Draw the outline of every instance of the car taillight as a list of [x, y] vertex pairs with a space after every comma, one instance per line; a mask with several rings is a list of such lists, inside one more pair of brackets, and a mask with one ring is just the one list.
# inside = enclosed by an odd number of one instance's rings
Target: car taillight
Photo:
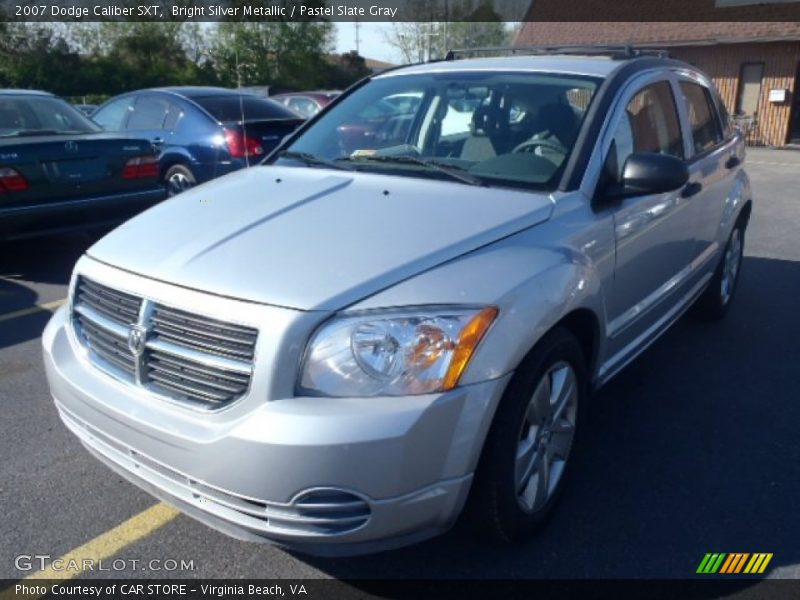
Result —
[[122, 179], [157, 178], [159, 175], [159, 165], [157, 157], [153, 156], [139, 156], [128, 159], [123, 169], [122, 175]]
[[230, 155], [235, 158], [241, 158], [259, 156], [264, 155], [264, 149], [259, 140], [232, 129], [225, 129], [225, 137]]
[[4, 167], [0, 167], [0, 193], [7, 192], [15, 192], [27, 190], [29, 186], [27, 181], [23, 175], [13, 168]]

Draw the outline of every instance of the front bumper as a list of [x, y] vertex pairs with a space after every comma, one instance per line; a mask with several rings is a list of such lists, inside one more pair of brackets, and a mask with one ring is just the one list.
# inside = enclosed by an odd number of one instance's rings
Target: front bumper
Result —
[[[313, 554], [355, 554], [396, 547], [436, 535], [452, 525], [463, 507], [491, 417], [509, 378], [463, 387], [444, 394], [393, 398], [340, 399], [286, 397], [272, 402], [256, 376], [248, 397], [229, 410], [204, 414], [154, 398], [144, 390], [114, 379], [89, 363], [72, 333], [66, 306], [54, 315], [43, 336], [46, 372], [51, 391], [63, 421], [93, 454], [131, 481], [201, 521], [239, 539], [269, 541]], [[308, 511], [305, 501], [327, 497], [323, 512]]]

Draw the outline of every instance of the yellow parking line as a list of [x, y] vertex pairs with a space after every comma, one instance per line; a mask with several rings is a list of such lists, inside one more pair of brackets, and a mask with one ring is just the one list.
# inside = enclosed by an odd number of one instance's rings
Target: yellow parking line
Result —
[[42, 304], [37, 304], [33, 306], [23, 309], [1, 315], [0, 316], [0, 322], [13, 319], [43, 311], [50, 311], [57, 308], [62, 305], [67, 301], [67, 297], [62, 299]]
[[[52, 583], [69, 580], [80, 575], [83, 570], [84, 561], [93, 565], [117, 553], [126, 547], [152, 533], [172, 520], [179, 514], [178, 510], [164, 503], [158, 503], [60, 557], [52, 561], [45, 569], [36, 572], [22, 579], [20, 583], [41, 580], [48, 580]], [[0, 598], [19, 598], [14, 593], [13, 585], [0, 595]], [[53, 568], [54, 564], [60, 568], [57, 570]]]

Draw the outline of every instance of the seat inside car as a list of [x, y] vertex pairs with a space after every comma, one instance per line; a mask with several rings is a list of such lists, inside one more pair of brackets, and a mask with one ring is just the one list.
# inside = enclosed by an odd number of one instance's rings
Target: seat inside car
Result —
[[473, 114], [470, 129], [470, 135], [464, 143], [461, 154], [461, 159], [478, 162], [486, 160], [508, 151], [510, 143], [508, 133], [508, 111], [500, 107], [499, 103], [494, 101], [488, 105], [476, 108]]

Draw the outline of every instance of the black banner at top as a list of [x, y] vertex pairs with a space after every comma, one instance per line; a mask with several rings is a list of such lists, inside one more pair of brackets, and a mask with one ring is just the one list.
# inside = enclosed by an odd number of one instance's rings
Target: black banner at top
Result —
[[122, 21], [264, 21], [307, 22], [323, 21], [338, 22], [512, 22], [529, 21], [552, 22], [688, 22], [708, 21], [731, 22], [800, 22], [800, 0], [425, 0], [0, 0], [0, 21], [50, 21], [73, 22]]

